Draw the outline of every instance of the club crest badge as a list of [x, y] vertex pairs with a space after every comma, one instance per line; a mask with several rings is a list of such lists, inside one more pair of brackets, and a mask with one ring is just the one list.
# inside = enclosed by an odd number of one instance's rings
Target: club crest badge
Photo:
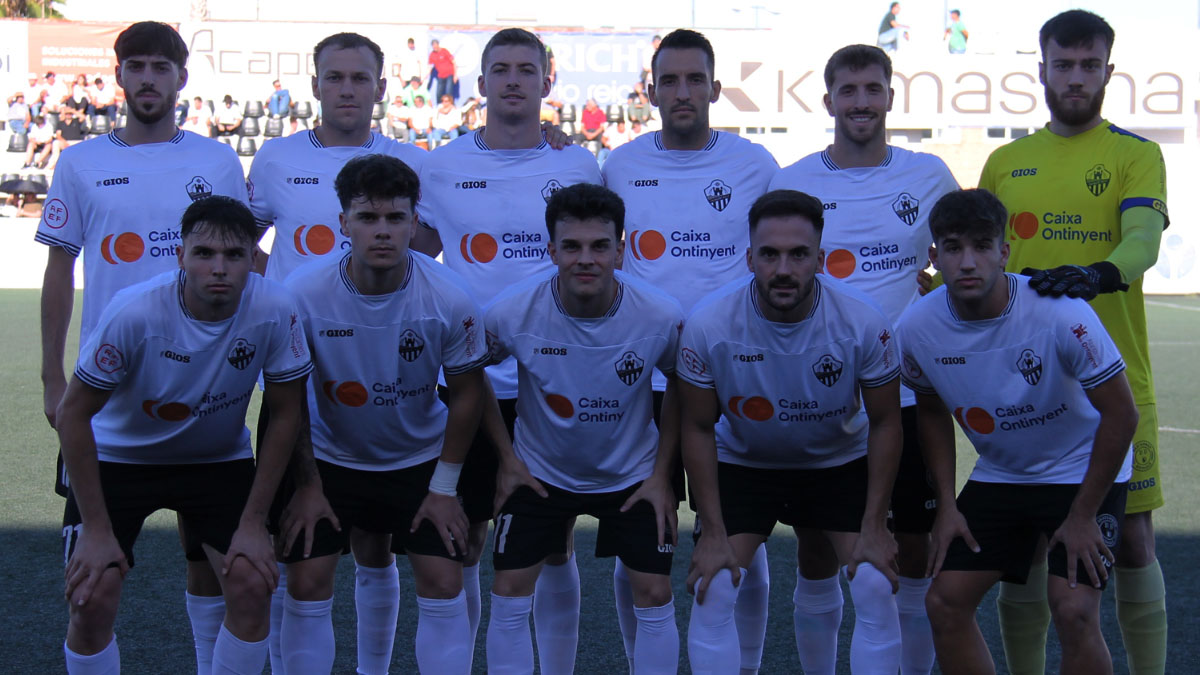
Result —
[[544, 200], [548, 203], [555, 193], [556, 193], [564, 188], [561, 182], [556, 179], [550, 179], [540, 192]]
[[187, 193], [193, 202], [213, 195], [213, 185], [201, 176], [195, 176], [190, 180], [186, 186]]
[[398, 352], [401, 358], [410, 363], [414, 362], [422, 353], [425, 347], [423, 340], [411, 329], [405, 329], [400, 335]]
[[914, 225], [918, 217], [919, 211], [919, 200], [906, 192], [902, 192], [892, 204], [893, 211], [903, 222], [910, 226]]
[[812, 367], [813, 372], [820, 383], [828, 387], [832, 387], [837, 383], [841, 376], [843, 369], [843, 362], [828, 354], [821, 357]]
[[243, 338], [237, 338], [234, 342], [230, 352], [227, 357], [228, 362], [235, 368], [239, 370], [243, 370], [247, 368], [253, 360], [256, 352], [256, 346]]
[[644, 369], [644, 360], [639, 357], [632, 351], [626, 351], [614, 365], [618, 378], [626, 385], [631, 386], [638, 380]]
[[718, 179], [712, 181], [704, 190], [704, 194], [708, 202], [716, 211], [721, 212], [725, 210], [730, 204], [732, 196], [732, 188], [722, 180]]
[[1027, 383], [1033, 386], [1038, 384], [1043, 373], [1042, 359], [1038, 356], [1030, 349], [1024, 349], [1020, 355], [1016, 364], [1019, 371]]
[[1085, 172], [1085, 182], [1088, 189], [1094, 196], [1099, 197], [1109, 186], [1111, 179], [1111, 173], [1105, 168], [1103, 164], [1098, 164]]

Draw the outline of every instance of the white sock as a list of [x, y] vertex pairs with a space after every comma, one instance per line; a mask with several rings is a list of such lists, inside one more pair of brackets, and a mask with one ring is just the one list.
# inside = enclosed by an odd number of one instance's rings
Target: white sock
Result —
[[74, 652], [68, 648], [64, 640], [63, 648], [66, 662], [66, 668], [69, 675], [120, 675], [121, 669], [119, 651], [115, 634], [109, 644], [101, 651], [92, 655], [82, 655]]
[[329, 674], [333, 668], [335, 653], [335, 641], [332, 620], [333, 599], [314, 601], [298, 601], [289, 594], [285, 597], [285, 607], [280, 636], [284, 672], [294, 675]]
[[675, 617], [675, 608], [672, 600], [660, 607], [641, 608], [637, 607], [633, 608], [637, 623], [634, 662], [638, 665], [633, 675], [675, 674], [679, 665], [679, 635]]
[[186, 607], [193, 633], [197, 665], [197, 675], [211, 675], [212, 655], [215, 643], [225, 612], [224, 596], [197, 596], [185, 591]]
[[714, 576], [706, 592], [704, 603], [700, 605], [694, 598], [688, 633], [688, 651], [692, 672], [696, 675], [725, 675], [738, 671], [740, 662], [740, 650], [734, 618], [734, 610], [739, 588], [733, 587], [731, 571], [723, 568]]
[[890, 583], [882, 573], [869, 563], [859, 563], [855, 576], [849, 584], [855, 610], [855, 624], [851, 646], [851, 671], [857, 675], [894, 675], [899, 671], [901, 656], [901, 640], [898, 611]]
[[491, 675], [528, 675], [534, 671], [533, 649], [529, 623], [529, 617], [533, 602], [533, 596], [511, 597], [503, 597], [492, 593], [490, 617], [486, 640], [487, 672]]
[[392, 656], [399, 608], [399, 584], [397, 568], [394, 563], [382, 568], [368, 567], [356, 564], [355, 585], [355, 601], [357, 617], [357, 639], [358, 673], [370, 675], [382, 675], [388, 672]]
[[[271, 673], [275, 675], [284, 675], [285, 669], [283, 662], [280, 635], [284, 612], [287, 581], [287, 564], [277, 562], [277, 568], [280, 576], [276, 588], [271, 597], [270, 610], [270, 626], [268, 638]], [[219, 629], [219, 625], [214, 631], [214, 636]]]
[[896, 597], [902, 641], [901, 675], [928, 675], [932, 670], [935, 658], [935, 652], [931, 629], [925, 607], [925, 598], [932, 580], [927, 578], [912, 578], [901, 576], [899, 580], [899, 590]]
[[635, 639], [638, 627], [638, 621], [634, 611], [632, 587], [624, 566], [619, 557], [615, 557], [614, 573], [613, 574], [615, 603], [619, 626], [629, 667], [630, 673], [634, 672], [634, 663]]
[[563, 565], [544, 565], [536, 583], [532, 607], [540, 670], [545, 675], [569, 674], [573, 672], [577, 648], [580, 607], [580, 581], [574, 553]]
[[477, 640], [477, 636], [481, 615], [481, 593], [479, 575], [481, 566], [477, 562], [474, 566], [463, 566], [463, 588], [466, 598], [467, 610], [471, 639], [472, 654]]
[[259, 675], [265, 666], [268, 655], [267, 639], [255, 642], [246, 642], [236, 637], [222, 624], [214, 648], [213, 675]]
[[436, 673], [450, 675], [467, 675], [471, 669], [472, 646], [470, 642], [469, 625], [465, 592], [461, 592], [453, 599], [436, 599], [417, 597], [419, 614], [416, 635], [416, 659], [420, 673]]
[[797, 569], [796, 589], [793, 596], [794, 608], [794, 633], [801, 664], [807, 675], [831, 675], [835, 674], [839, 630], [842, 619], [843, 597], [838, 575], [825, 579], [811, 580], [803, 577]]
[[735, 618], [740, 646], [741, 670], [742, 675], [750, 675], [757, 672], [760, 667], [767, 625], [770, 585], [769, 570], [765, 544], [761, 544], [758, 548], [739, 585], [737, 600], [735, 607]]

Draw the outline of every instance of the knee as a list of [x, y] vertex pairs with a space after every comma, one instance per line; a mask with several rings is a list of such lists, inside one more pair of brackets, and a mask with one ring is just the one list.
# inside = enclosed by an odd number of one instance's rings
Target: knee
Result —
[[1050, 600], [1051, 616], [1062, 641], [1069, 641], [1072, 636], [1086, 632], [1099, 625], [1098, 606], [1098, 592], [1080, 587], [1070, 592], [1064, 593], [1062, 597], [1055, 597]]
[[468, 548], [463, 561], [463, 566], [470, 567], [479, 564], [483, 552], [486, 545], [488, 526], [487, 522], [471, 523], [468, 533]]
[[333, 576], [302, 569], [295, 565], [289, 565], [286, 580], [286, 592], [293, 598], [300, 601], [315, 601], [324, 600], [332, 597], [333, 589]]
[[69, 602], [69, 616], [70, 626], [69, 631], [81, 644], [98, 652], [106, 646], [117, 614], [122, 585], [122, 581], [117, 570], [111, 569], [102, 574], [86, 604], [80, 606], [74, 602]]
[[873, 624], [893, 624], [898, 622], [898, 613], [890, 581], [878, 569], [868, 564], [860, 564], [854, 577], [850, 582], [850, 590], [855, 605], [856, 619]]
[[714, 576], [705, 593], [703, 602], [699, 602], [699, 595], [693, 605], [693, 617], [702, 624], [711, 625], [720, 625], [732, 619], [738, 591], [732, 582], [732, 576], [729, 570], [723, 569]]
[[231, 564], [223, 585], [227, 608], [230, 613], [243, 617], [250, 618], [261, 614], [265, 618], [269, 605], [272, 589], [264, 575], [248, 561], [238, 557]]
[[664, 575], [654, 575], [653, 580], [647, 583], [633, 585], [632, 589], [635, 607], [644, 608], [661, 607], [666, 605], [673, 600], [672, 590], [670, 585], [669, 578]]
[[968, 616], [973, 618], [975, 607], [966, 607], [949, 593], [947, 588], [935, 580], [925, 596], [925, 607], [931, 626], [935, 632], [948, 632], [966, 620]]

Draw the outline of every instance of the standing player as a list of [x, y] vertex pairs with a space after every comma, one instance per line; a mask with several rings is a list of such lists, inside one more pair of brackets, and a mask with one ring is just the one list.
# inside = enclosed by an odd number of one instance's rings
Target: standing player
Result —
[[[285, 673], [329, 673], [334, 663], [332, 612], [334, 577], [340, 553], [349, 547], [352, 527], [358, 542], [371, 541], [368, 548], [387, 550], [392, 540], [408, 554], [416, 579], [419, 613], [416, 642], [417, 664], [423, 673], [466, 673], [470, 671], [471, 646], [461, 562], [467, 539], [467, 520], [456, 498], [458, 475], [480, 417], [485, 389], [483, 368], [488, 358], [479, 325], [482, 316], [458, 276], [424, 255], [409, 253], [408, 243], [416, 223], [415, 208], [419, 193], [418, 175], [396, 158], [375, 154], [349, 160], [334, 183], [343, 210], [339, 220], [352, 248], [338, 261], [308, 265], [287, 281], [300, 306], [316, 367], [309, 395], [311, 446], [321, 478], [312, 487], [324, 489], [342, 530], [290, 547], [287, 599], [281, 637]], [[438, 369], [444, 369], [449, 393], [449, 410], [437, 398]]]
[[[946, 194], [931, 210], [930, 225], [937, 247], [930, 255], [946, 284], [906, 310], [897, 328], [905, 379], [917, 393], [922, 444], [937, 492], [938, 508], [928, 569], [935, 579], [926, 599], [943, 674], [994, 672], [994, 665], [974, 617], [979, 603], [996, 581], [1023, 583], [1035, 573], [1031, 565], [1040, 538], [1050, 539], [1049, 597], [1062, 650], [1062, 673], [1112, 673], [1112, 662], [1100, 630], [1099, 603], [1123, 520], [1130, 445], [1138, 416], [1120, 355], [1093, 311], [1083, 301], [1044, 299], [1027, 287], [1023, 278], [1003, 273], [1010, 246], [1003, 240], [1007, 213], [997, 198], [983, 189]], [[962, 493], [955, 499], [955, 440], [950, 409], [980, 456]]]
[[[650, 101], [661, 110], [662, 131], [640, 137], [614, 151], [603, 167], [604, 184], [621, 196], [627, 206], [629, 255], [625, 259], [623, 270], [668, 292], [688, 311], [707, 294], [744, 274], [742, 255], [748, 244], [746, 214], [750, 206], [766, 189], [778, 166], [767, 150], [736, 135], [713, 130], [709, 124], [709, 107], [719, 98], [721, 83], [714, 79], [715, 55], [710, 42], [700, 33], [680, 28], [662, 38], [650, 62], [653, 78], [649, 91]], [[769, 590], [769, 577], [765, 548], [758, 551], [740, 591], [737, 611], [739, 634], [743, 646], [742, 673], [755, 673], [761, 661]], [[631, 666], [634, 623], [629, 578], [619, 559], [613, 572], [618, 615]], [[655, 372], [656, 410], [661, 402], [666, 378]], [[678, 498], [683, 499], [682, 471], [674, 487]]]
[[[498, 31], [483, 49], [479, 90], [488, 100], [488, 124], [482, 129], [460, 137], [431, 153], [420, 175], [423, 192], [420, 210], [422, 225], [412, 248], [433, 256], [442, 251], [444, 263], [464, 278], [480, 304], [485, 304], [507, 286], [550, 269], [544, 232], [530, 224], [543, 221], [545, 205], [559, 189], [579, 182], [600, 183], [600, 173], [593, 155], [574, 145], [557, 152], [544, 140], [539, 121], [540, 102], [550, 92], [545, 47], [533, 33], [515, 28]], [[548, 673], [569, 672], [573, 666], [578, 629], [579, 593], [578, 572], [573, 560], [564, 555], [546, 566], [538, 580], [534, 611], [541, 667]], [[497, 462], [494, 447], [479, 434], [468, 457], [463, 478], [464, 507], [473, 526], [464, 572], [473, 635], [479, 624], [478, 564], [493, 511]], [[516, 361], [509, 359], [488, 369], [489, 379], [511, 432], [517, 393]]]
[[[501, 486], [496, 496], [495, 576], [487, 641], [488, 670], [494, 674], [516, 675], [533, 672], [533, 652], [528, 625], [535, 584], [549, 554], [566, 554], [565, 532], [580, 514], [590, 514], [599, 520], [596, 555], [622, 557], [632, 586], [636, 629], [634, 650], [638, 673], [676, 673], [679, 647], [670, 577], [678, 505], [671, 488], [672, 461], [678, 432], [673, 366], [683, 314], [677, 302], [657, 289], [615, 272], [623, 261], [624, 204], [613, 192], [595, 185], [575, 185], [556, 192], [545, 211], [549, 254], [559, 271], [510, 288], [487, 307], [485, 320], [493, 359], [515, 358], [519, 365], [518, 413], [512, 444], [501, 441]], [[661, 435], [654, 429], [650, 375], [655, 365], [668, 376]], [[489, 427], [502, 425], [498, 406], [489, 410]]]
[[[865, 294], [818, 273], [826, 259], [820, 243], [823, 215], [822, 202], [804, 193], [782, 189], [762, 195], [750, 209], [747, 261], [754, 277], [730, 283], [701, 302], [687, 320], [680, 343], [681, 435], [685, 465], [703, 526], [686, 584], [696, 595], [687, 642], [693, 673], [733, 673], [739, 664], [737, 635], [731, 624], [743, 570], [778, 521], [797, 529], [819, 531], [847, 569], [857, 616], [850, 665], [854, 673], [896, 673], [900, 662], [899, 629], [894, 598], [896, 545], [886, 526], [887, 506], [900, 455], [899, 363], [888, 317]], [[798, 645], [809, 626], [796, 622]]]
[[[821, 241], [827, 253], [825, 272], [868, 294], [883, 308], [892, 326], [918, 295], [917, 274], [926, 267], [929, 244], [928, 212], [940, 196], [959, 187], [944, 162], [935, 156], [890, 146], [886, 141], [886, 118], [893, 100], [891, 59], [878, 46], [850, 45], [835, 52], [827, 62], [824, 75], [827, 91], [823, 102], [835, 122], [833, 144], [778, 172], [770, 187], [805, 190], [822, 199], [826, 226]], [[925, 595], [931, 581], [924, 576], [930, 530], [934, 514], [934, 497], [917, 442], [915, 399], [910, 389], [900, 388], [904, 444], [892, 502], [892, 518], [899, 550], [900, 589], [896, 599], [902, 635], [902, 674], [930, 673], [934, 660], [932, 637], [925, 611]], [[797, 615], [808, 625], [800, 648], [806, 672], [834, 672], [842, 602], [835, 555], [817, 537], [800, 541], [800, 570], [795, 597]]]
[[[63, 526], [70, 622], [64, 649], [69, 673], [119, 673], [119, 655], [113, 630], [124, 576], [133, 564], [133, 545], [146, 517], [160, 508], [174, 509], [183, 523], [184, 547], [189, 557], [204, 556], [219, 576], [227, 607], [211, 659], [214, 673], [259, 673], [266, 661], [270, 595], [277, 580], [272, 547], [265, 525], [270, 500], [290, 457], [301, 421], [305, 380], [312, 368], [293, 298], [280, 286], [251, 273], [257, 233], [253, 217], [245, 205], [230, 197], [210, 197], [187, 207], [180, 224], [179, 271], [164, 273], [117, 294], [92, 331], [58, 411], [59, 433], [71, 485]], [[274, 413], [255, 461], [244, 416], [258, 375], [262, 374]]]
[[[125, 89], [130, 114], [124, 128], [67, 149], [59, 160], [35, 239], [49, 248], [41, 301], [42, 367], [45, 414], [52, 427], [56, 426], [55, 413], [67, 384], [63, 366], [66, 337], [73, 307], [75, 258], [83, 253], [85, 277], [80, 344], [87, 344], [102, 312], [117, 291], [176, 267], [180, 216], [192, 202], [214, 194], [246, 199], [246, 187], [241, 165], [232, 149], [212, 140], [177, 129], [174, 114], [176, 99], [187, 80], [187, 47], [173, 27], [157, 22], [139, 22], [122, 31], [115, 43], [117, 84]], [[198, 671], [208, 673], [213, 645], [225, 610], [219, 584], [203, 556], [196, 551], [189, 557], [186, 601], [196, 644]], [[67, 483], [60, 459], [56, 491], [66, 497]]]
[[[1140, 420], [1134, 443], [1134, 475], [1130, 482], [1125, 526], [1116, 551], [1116, 609], [1132, 673], [1163, 673], [1165, 666], [1167, 625], [1163, 577], [1155, 552], [1152, 511], [1164, 504], [1158, 460], [1157, 419], [1142, 290], [1142, 274], [1156, 262], [1162, 230], [1167, 226], [1165, 165], [1158, 145], [1115, 126], [1101, 118], [1101, 103], [1114, 66], [1109, 63], [1115, 32], [1100, 16], [1076, 9], [1055, 16], [1042, 27], [1040, 37], [1043, 59], [1039, 69], [1051, 122], [1033, 134], [995, 151], [986, 163], [979, 184], [999, 197], [1009, 211], [1010, 269], [1034, 276], [1030, 282], [1039, 293], [1086, 298], [1100, 317], [1125, 360]], [[1044, 587], [1039, 583], [1024, 587], [1002, 584], [998, 602], [1009, 667], [1017, 674], [1044, 672], [1045, 635], [1050, 617]]]
[[[357, 33], [338, 33], [321, 40], [313, 49], [316, 74], [312, 79], [313, 96], [320, 102], [322, 123], [318, 128], [270, 141], [256, 154], [249, 172], [250, 204], [261, 229], [275, 228], [270, 257], [260, 252], [266, 277], [281, 282], [294, 270], [308, 261], [340, 259], [350, 247], [350, 241], [337, 224], [341, 210], [333, 186], [336, 175], [349, 159], [372, 152], [396, 157], [417, 171], [428, 154], [413, 145], [399, 143], [370, 130], [373, 105], [385, 96], [384, 55], [379, 45]], [[361, 532], [350, 535], [356, 564], [355, 603], [358, 619], [358, 666], [365, 673], [385, 672], [391, 660], [399, 608], [399, 577], [388, 542], [360, 536]], [[286, 567], [278, 564], [283, 580], [272, 602], [272, 668], [283, 673], [278, 635], [285, 607]]]

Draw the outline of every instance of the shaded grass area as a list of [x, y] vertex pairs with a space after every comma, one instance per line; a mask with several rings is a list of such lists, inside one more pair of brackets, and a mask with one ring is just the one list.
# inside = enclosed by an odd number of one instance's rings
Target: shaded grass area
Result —
[[[51, 490], [57, 441], [42, 415], [37, 291], [0, 291], [0, 343], [6, 346], [0, 377], [0, 429], [5, 470], [0, 480], [0, 547], [6, 562], [0, 569], [0, 586], [6, 606], [0, 614], [0, 659], [6, 673], [61, 673], [67, 609], [62, 596], [61, 501]], [[1190, 573], [1193, 561], [1200, 559], [1200, 526], [1193, 517], [1200, 509], [1200, 463], [1196, 459], [1200, 444], [1200, 422], [1194, 410], [1200, 395], [1200, 367], [1195, 358], [1200, 341], [1194, 334], [1200, 298], [1167, 298], [1148, 307], [1161, 426], [1185, 431], [1161, 431], [1160, 442], [1168, 506], [1156, 513], [1159, 554], [1167, 578], [1170, 643], [1167, 672], [1189, 672], [1200, 658], [1200, 579]], [[117, 627], [125, 673], [188, 672], [195, 665], [183, 594], [184, 567], [172, 514], [158, 513], [148, 522], [136, 549], [137, 565], [128, 578]], [[626, 665], [612, 601], [612, 561], [594, 559], [595, 523], [581, 517], [576, 539], [583, 590], [577, 673], [625, 673]], [[792, 595], [795, 573], [795, 540], [789, 531], [778, 528], [768, 545], [773, 584], [763, 673], [800, 673], [792, 631]], [[335, 624], [339, 650], [334, 672], [354, 672], [353, 561], [342, 559], [336, 587]], [[413, 645], [416, 623], [414, 589], [406, 561], [401, 561], [401, 612], [392, 673], [416, 673]], [[685, 641], [691, 599], [682, 585], [692, 547], [686, 537], [677, 549], [673, 578], [681, 638]], [[1104, 630], [1118, 673], [1127, 672], [1110, 589], [1102, 604]], [[980, 607], [979, 619], [1001, 672], [1005, 672], [996, 622], [993, 591]], [[491, 571], [487, 555], [483, 563], [484, 621], [477, 643], [475, 672], [485, 672], [483, 652]], [[847, 602], [839, 646], [840, 672], [847, 672], [853, 609], [845, 586]], [[974, 455], [960, 436], [959, 478], [964, 480]], [[1059, 651], [1051, 634], [1047, 668], [1057, 670]], [[691, 516], [681, 511], [681, 532], [691, 533]], [[686, 641], [681, 648], [681, 672], [687, 673]], [[251, 426], [256, 419], [257, 400], [251, 404]]]

